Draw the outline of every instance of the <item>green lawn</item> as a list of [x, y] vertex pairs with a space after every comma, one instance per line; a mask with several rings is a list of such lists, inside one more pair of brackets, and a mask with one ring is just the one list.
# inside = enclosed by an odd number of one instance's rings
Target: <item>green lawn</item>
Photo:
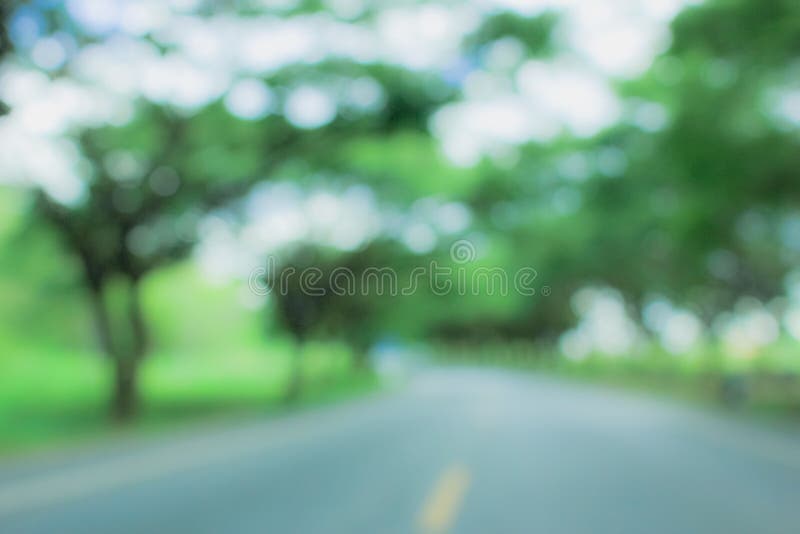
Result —
[[[204, 418], [285, 409], [282, 398], [295, 349], [284, 334], [267, 330], [268, 314], [263, 308], [242, 306], [241, 288], [236, 284], [210, 284], [192, 263], [186, 262], [167, 267], [144, 280], [143, 299], [151, 340], [155, 348], [143, 363], [140, 376], [142, 405], [139, 419], [123, 432], [154, 431]], [[92, 348], [96, 345], [92, 321], [84, 295], [74, 283], [74, 273], [60, 284], [56, 284], [49, 274], [20, 283], [10, 262], [0, 274], [0, 366], [0, 454], [22, 452], [35, 448], [57, 446], [121, 430], [110, 423], [108, 403], [111, 392], [111, 369], [106, 359]], [[349, 352], [343, 345], [311, 343], [302, 351], [307, 387], [298, 404], [319, 402], [368, 390], [376, 385], [374, 378], [351, 372]], [[31, 259], [32, 266], [49, 265], [44, 259], [56, 252], [48, 249]]]
[[[234, 349], [226, 353], [154, 354], [145, 361], [141, 370], [142, 405], [139, 418], [129, 428], [121, 429], [110, 422], [107, 405], [110, 392], [110, 368], [102, 357], [93, 353], [79, 353], [55, 350], [16, 350], [12, 356], [0, 356], [0, 454], [22, 452], [36, 448], [60, 445], [114, 432], [151, 431], [204, 418], [246, 413], [264, 413], [286, 408], [282, 398], [288, 376], [291, 351], [279, 345], [271, 350], [264, 346]], [[298, 404], [322, 402], [370, 390], [377, 385], [373, 377], [351, 372], [347, 351], [333, 346], [311, 345], [303, 351], [304, 374], [307, 387]]]

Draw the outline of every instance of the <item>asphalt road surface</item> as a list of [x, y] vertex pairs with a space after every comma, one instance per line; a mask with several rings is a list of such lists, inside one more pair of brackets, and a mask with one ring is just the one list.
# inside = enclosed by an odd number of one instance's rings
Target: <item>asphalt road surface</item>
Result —
[[427, 371], [397, 392], [276, 419], [221, 424], [156, 438], [117, 442], [0, 465], [0, 532], [66, 533], [403, 533], [426, 532], [500, 533], [800, 533], [800, 441], [796, 434], [774, 431], [633, 394], [492, 370], [460, 368]]

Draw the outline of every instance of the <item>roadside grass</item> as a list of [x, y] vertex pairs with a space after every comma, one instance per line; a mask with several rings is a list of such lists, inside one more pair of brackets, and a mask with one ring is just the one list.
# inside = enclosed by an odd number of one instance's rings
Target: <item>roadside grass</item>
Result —
[[434, 352], [440, 362], [463, 363], [505, 367], [527, 372], [543, 373], [579, 381], [604, 384], [678, 398], [693, 403], [722, 408], [766, 419], [792, 419], [800, 424], [800, 345], [791, 340], [783, 340], [747, 358], [736, 358], [726, 354], [723, 348], [711, 344], [696, 348], [693, 352], [678, 356], [666, 352], [655, 346], [643, 347], [634, 354], [622, 356], [607, 356], [595, 354], [580, 360], [571, 360], [552, 349], [529, 343], [494, 344], [477, 347], [439, 347]]
[[96, 353], [67, 351], [60, 349], [19, 349], [0, 358], [0, 455], [15, 454], [43, 448], [58, 447], [107, 435], [160, 431], [172, 427], [212, 418], [273, 413], [329, 402], [377, 389], [377, 380], [370, 374], [351, 370], [349, 355], [343, 347], [310, 343], [302, 352], [304, 387], [303, 395], [290, 406], [283, 401], [293, 353], [288, 346], [272, 346], [237, 347], [227, 352], [155, 353], [145, 360], [140, 371], [141, 406], [139, 416], [130, 424], [122, 426], [113, 424], [109, 416], [108, 405], [111, 392], [111, 369], [106, 360]]
[[[0, 456], [109, 435], [133, 432], [153, 432], [203, 419], [283, 411], [355, 395], [377, 387], [377, 380], [369, 374], [352, 372], [349, 352], [342, 344], [309, 342], [303, 349], [304, 391], [291, 407], [283, 400], [295, 347], [280, 330], [267, 328], [274, 324], [268, 307], [241, 304], [251, 297], [238, 283], [210, 282], [195, 264], [187, 260], [160, 270], [143, 280], [142, 300], [153, 350], [143, 362], [139, 373], [141, 403], [139, 416], [131, 425], [112, 425], [108, 408], [112, 384], [111, 366], [105, 357], [96, 351], [92, 318], [80, 288], [74, 285], [79, 274], [63, 269], [51, 270], [53, 255], [61, 253], [54, 244], [43, 243], [29, 261], [31, 269], [22, 271], [30, 277], [21, 281], [17, 255], [0, 266], [0, 402]], [[124, 302], [110, 298], [108, 304], [114, 322], [125, 316]]]

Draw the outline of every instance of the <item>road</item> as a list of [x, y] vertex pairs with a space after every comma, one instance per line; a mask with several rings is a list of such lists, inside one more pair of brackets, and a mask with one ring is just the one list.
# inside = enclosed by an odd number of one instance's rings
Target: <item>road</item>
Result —
[[426, 371], [398, 392], [275, 419], [220, 424], [160, 437], [117, 442], [0, 465], [0, 531], [4, 533], [280, 533], [403, 533], [426, 532], [491, 533], [800, 533], [800, 442], [797, 435], [769, 430], [643, 396], [495, 370], [456, 368]]

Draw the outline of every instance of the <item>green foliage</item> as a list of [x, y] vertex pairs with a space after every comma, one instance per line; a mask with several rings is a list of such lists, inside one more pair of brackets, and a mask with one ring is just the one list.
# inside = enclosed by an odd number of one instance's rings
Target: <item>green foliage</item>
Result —
[[522, 44], [527, 55], [537, 57], [552, 55], [556, 51], [553, 36], [555, 28], [559, 20], [557, 13], [553, 12], [547, 12], [534, 17], [527, 17], [509, 12], [501, 12], [485, 19], [477, 30], [465, 40], [465, 48], [472, 53], [478, 52], [485, 46], [505, 38], [512, 38]]
[[24, 347], [33, 339], [56, 345], [60, 344], [84, 348], [91, 344], [90, 332], [90, 322], [82, 297], [74, 281], [81, 268], [61, 248], [53, 236], [42, 227], [29, 224], [25, 215], [30, 199], [20, 191], [7, 188], [0, 188], [0, 302], [0, 342], [4, 347], [0, 352], [0, 360], [6, 355], [13, 357], [16, 346]]
[[448, 163], [433, 144], [427, 134], [411, 131], [399, 131], [390, 135], [378, 138], [367, 138], [357, 139], [344, 148], [342, 156], [356, 176], [365, 176], [367, 183], [382, 193], [385, 197], [408, 202], [418, 198], [442, 194], [457, 198], [466, 195], [479, 183], [481, 176], [473, 169], [458, 169]]
[[[98, 342], [113, 362], [140, 358], [152, 351], [158, 363], [145, 364], [144, 396], [156, 400], [195, 365], [172, 358], [197, 358], [197, 375], [188, 382], [223, 398], [225, 386], [214, 382], [212, 369], [218, 366], [254, 398], [286, 381], [289, 363], [274, 364], [267, 352], [290, 353], [286, 332], [305, 343], [304, 365], [343, 373], [345, 354], [364, 353], [381, 338], [442, 339], [454, 342], [516, 339], [551, 344], [576, 321], [569, 298], [583, 286], [610, 286], [620, 291], [636, 317], [648, 297], [660, 294], [698, 314], [707, 325], [747, 295], [766, 303], [785, 292], [784, 281], [800, 260], [792, 217], [798, 217], [800, 149], [797, 127], [775, 110], [781, 91], [797, 89], [800, 7], [795, 0], [711, 0], [685, 9], [672, 23], [672, 44], [637, 79], [614, 82], [624, 110], [618, 123], [588, 139], [567, 134], [505, 150], [467, 169], [447, 161], [429, 126], [437, 111], [476, 92], [471, 73], [486, 68], [490, 85], [521, 92], [517, 67], [525, 61], [579, 55], [558, 48], [559, 12], [546, 12], [532, 18], [509, 12], [490, 12], [463, 42], [455, 65], [425, 70], [327, 55], [270, 71], [234, 73], [263, 83], [274, 101], [269, 113], [249, 121], [233, 115], [223, 95], [192, 111], [139, 97], [128, 122], [75, 129], [64, 136], [75, 143], [83, 197], [63, 204], [44, 194], [5, 188], [0, 191], [0, 346], [9, 376], [18, 376], [17, 364], [33, 352], [31, 361], [65, 378], [71, 389], [91, 391], [81, 403], [95, 405], [104, 370], [85, 357], [73, 369], [59, 359], [91, 352]], [[467, 234], [481, 245], [479, 258], [464, 267], [467, 279], [480, 269], [497, 267], [512, 275], [520, 268], [535, 268], [537, 289], [551, 287], [552, 295], [486, 292], [488, 281], [467, 295], [437, 295], [427, 283], [408, 296], [347, 295], [315, 300], [294, 285], [288, 295], [273, 295], [268, 313], [242, 305], [241, 285], [209, 286], [188, 258], [201, 236], [201, 222], [211, 214], [246, 225], [248, 195], [266, 181], [290, 182], [302, 190], [368, 185], [380, 209], [409, 218], [420, 200], [465, 203], [473, 216]], [[433, 252], [416, 255], [401, 243], [402, 228], [381, 228], [373, 242], [353, 252], [306, 244], [285, 253], [282, 267], [318, 267], [325, 275], [342, 266], [360, 274], [369, 267], [392, 267], [400, 280], [407, 280], [414, 268], [434, 261], [453, 268], [447, 240], [465, 236], [442, 233]], [[285, 110], [293, 90], [307, 86], [322, 88], [337, 104], [335, 116], [315, 128], [292, 123]], [[61, 5], [45, 3], [42, 33], [68, 32], [79, 49], [103, 38], [84, 34]], [[290, 15], [329, 12], [326, 3], [310, 0], [284, 12], [252, 1], [221, 5], [217, 8], [233, 15]], [[794, 369], [786, 350], [760, 362], [766, 369]], [[353, 23], [371, 28], [377, 24], [381, 6], [371, 4]], [[224, 354], [235, 368], [241, 352], [246, 373], [270, 375], [247, 380], [221, 363]], [[624, 367], [673, 365], [663, 356], [615, 364]], [[358, 83], [374, 93], [371, 103], [352, 98]], [[0, 30], [0, 56], [9, 57], [10, 42], [4, 25]], [[61, 67], [45, 74], [56, 83], [75, 74]], [[492, 55], [509, 51], [513, 60], [494, 70]], [[42, 403], [57, 403], [67, 392], [42, 393]], [[30, 67], [31, 55], [24, 50], [12, 60]], [[612, 366], [594, 357], [582, 370]], [[185, 402], [196, 393], [192, 384], [178, 394]], [[206, 3], [198, 15], [212, 17], [218, 10]], [[5, 399], [12, 405], [25, 396], [16, 390]], [[2, 4], [0, 18], [10, 17], [11, 4]], [[162, 54], [173, 54], [172, 45], [157, 44]], [[265, 361], [253, 364], [262, 349]]]
[[755, 3], [745, 0], [715, 0], [687, 9], [678, 17], [673, 26], [675, 36], [673, 50], [676, 54], [683, 55], [695, 50], [719, 57], [753, 66], [759, 64], [765, 67], [783, 67], [788, 58], [796, 56], [800, 49], [798, 38], [800, 34], [800, 6], [791, 0], [767, 0]]

